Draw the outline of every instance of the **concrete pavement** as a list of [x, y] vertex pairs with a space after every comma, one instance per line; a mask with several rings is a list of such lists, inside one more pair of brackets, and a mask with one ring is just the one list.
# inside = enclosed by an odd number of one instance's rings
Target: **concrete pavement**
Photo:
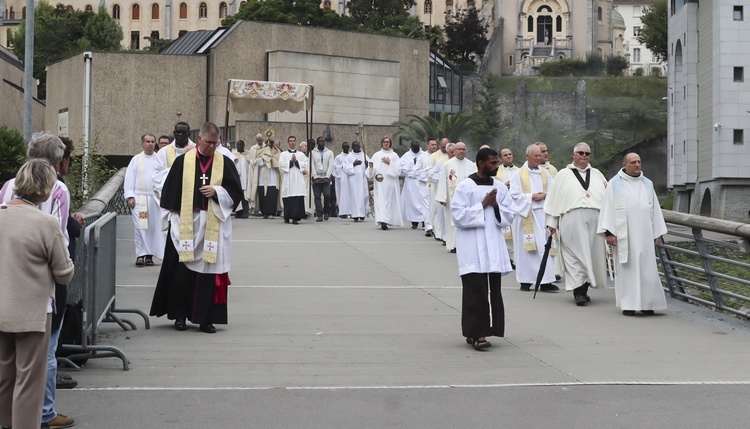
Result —
[[[59, 392], [59, 411], [76, 417], [80, 428], [120, 427], [124, 428], [345, 427], [582, 427], [717, 427], [717, 421], [740, 426], [750, 418], [744, 399], [750, 391], [750, 372], [745, 364], [750, 351], [749, 323], [667, 298], [669, 309], [657, 316], [625, 318], [615, 306], [613, 289], [591, 291], [592, 304], [576, 308], [569, 293], [531, 295], [519, 291], [513, 275], [503, 278], [507, 337], [490, 339], [495, 346], [484, 352], [474, 351], [462, 340], [460, 326], [461, 289], [454, 256], [422, 232], [404, 228], [381, 231], [370, 218], [363, 224], [335, 218], [323, 223], [305, 221], [299, 226], [285, 225], [281, 220], [234, 220], [232, 285], [229, 291], [229, 323], [213, 335], [200, 333], [194, 325], [185, 332], [176, 332], [165, 318], [151, 318], [152, 330], [143, 330], [143, 321], [126, 314], [140, 329], [126, 332], [111, 323], [103, 327], [98, 342], [119, 346], [131, 360], [131, 371], [123, 372], [117, 358], [91, 359], [83, 371], [74, 373], [80, 388]], [[135, 268], [130, 217], [118, 217], [117, 307], [148, 310], [160, 266]], [[716, 407], [713, 413], [701, 412], [701, 407]]]

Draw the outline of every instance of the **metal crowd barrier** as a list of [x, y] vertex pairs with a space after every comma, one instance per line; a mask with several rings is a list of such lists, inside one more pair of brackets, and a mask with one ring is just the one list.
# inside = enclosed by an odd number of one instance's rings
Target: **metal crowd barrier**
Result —
[[664, 210], [663, 214], [669, 228], [669, 232], [657, 249], [657, 257], [661, 264], [661, 275], [665, 288], [674, 298], [707, 306], [746, 318], [750, 318], [750, 224], [734, 222]]
[[76, 249], [76, 269], [74, 277], [68, 287], [68, 304], [80, 304], [82, 321], [80, 335], [76, 340], [77, 344], [61, 344], [61, 350], [72, 354], [58, 358], [58, 362], [74, 368], [81, 368], [75, 363], [94, 358], [116, 357], [122, 360], [124, 370], [129, 370], [129, 362], [124, 352], [117, 347], [98, 343], [96, 333], [103, 322], [115, 322], [124, 330], [136, 330], [136, 325], [129, 320], [120, 318], [116, 313], [132, 313], [140, 315], [144, 320], [146, 329], [150, 328], [148, 316], [140, 310], [116, 308], [116, 250], [117, 236], [116, 221], [119, 210], [103, 212], [122, 204], [122, 184], [125, 170], [121, 170], [90, 200], [81, 209], [87, 225]]

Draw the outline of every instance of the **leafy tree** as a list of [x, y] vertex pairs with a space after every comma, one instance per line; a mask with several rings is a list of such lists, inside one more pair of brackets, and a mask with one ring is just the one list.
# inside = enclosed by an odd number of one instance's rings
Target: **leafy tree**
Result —
[[608, 76], [622, 76], [624, 70], [628, 68], [630, 64], [624, 57], [618, 55], [614, 55], [610, 54], [605, 59], [605, 69]]
[[5, 182], [15, 176], [21, 165], [25, 162], [26, 152], [26, 147], [22, 134], [18, 131], [3, 125], [0, 128], [0, 150], [3, 155], [0, 159], [0, 187]]
[[156, 53], [161, 52], [168, 46], [172, 43], [172, 39], [156, 39], [149, 36], [143, 38], [148, 41], [149, 41], [150, 45], [142, 50], [149, 52]]
[[415, 0], [349, 0], [346, 7], [350, 15], [356, 24], [366, 30], [374, 31], [381, 31], [387, 29], [393, 29], [398, 30], [410, 17], [410, 9], [416, 4]]
[[[87, 49], [106, 50], [121, 50], [122, 30], [119, 24], [108, 15], [106, 9], [102, 8], [96, 13], [70, 9], [60, 3], [54, 8], [46, 0], [41, 0], [35, 11], [34, 32], [34, 77], [39, 80], [38, 97], [43, 100], [46, 95], [46, 67], [53, 63]], [[12, 50], [23, 62], [25, 54], [25, 19], [20, 24], [17, 31], [12, 32], [8, 39]]]
[[321, 2], [314, 0], [250, 0], [241, 6], [237, 14], [225, 18], [222, 22], [222, 26], [230, 26], [241, 20], [284, 23], [289, 24], [339, 29], [353, 29], [355, 26], [350, 17], [340, 16], [332, 10], [319, 7]]
[[638, 42], [644, 45], [653, 52], [658, 59], [662, 61], [668, 59], [668, 8], [666, 0], [658, 0], [646, 9], [641, 18], [643, 25], [640, 33], [637, 37]]
[[500, 79], [498, 76], [490, 75], [482, 82], [482, 87], [478, 92], [478, 98], [477, 107], [473, 113], [473, 125], [470, 132], [471, 140], [472, 144], [477, 147], [485, 144], [492, 145], [499, 137], [503, 129], [500, 117], [500, 110], [499, 101], [501, 92], [500, 83]]
[[414, 115], [407, 115], [407, 120], [396, 122], [392, 125], [400, 128], [398, 132], [394, 133], [393, 139], [403, 139], [409, 141], [416, 139], [423, 142], [430, 138], [441, 138], [445, 137], [455, 142], [461, 140], [468, 135], [473, 123], [473, 118], [460, 110], [457, 114], [451, 114], [441, 113], [437, 119], [430, 116], [421, 117]]
[[445, 52], [448, 58], [463, 70], [473, 72], [476, 66], [476, 62], [484, 53], [489, 43], [487, 36], [487, 24], [479, 16], [476, 8], [470, 8], [467, 10], [460, 9], [454, 16], [449, 16], [445, 25], [446, 42], [445, 47]]

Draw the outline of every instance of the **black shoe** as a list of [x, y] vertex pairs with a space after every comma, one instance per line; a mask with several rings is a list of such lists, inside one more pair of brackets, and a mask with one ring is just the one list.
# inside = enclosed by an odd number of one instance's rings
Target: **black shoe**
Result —
[[388, 230], [388, 226], [387, 223], [383, 222], [382, 221], [380, 225], [382, 230]]
[[359, 218], [354, 218], [354, 222], [356, 223], [359, 222]]
[[516, 269], [516, 265], [515, 265], [513, 260], [511, 259], [510, 261], [511, 267], [514, 271]]
[[520, 290], [523, 291], [527, 292], [531, 290], [531, 284], [529, 283], [521, 283]]
[[348, 215], [340, 215], [339, 217], [342, 219], [347, 219], [348, 217]]
[[249, 218], [249, 212], [237, 212], [235, 218], [244, 219]]
[[200, 328], [200, 331], [211, 334], [216, 333], [216, 328], [211, 324], [206, 324], [204, 325], [200, 325], [199, 330]]
[[316, 222], [323, 222], [323, 216], [318, 216]]
[[186, 322], [185, 318], [180, 318], [175, 320], [174, 326], [177, 331], [185, 331], [186, 329]]
[[587, 302], [586, 297], [583, 295], [574, 295], [575, 303], [578, 306], [584, 306]]
[[652, 310], [641, 310], [641, 313], [645, 315], [654, 315], [654, 311]]
[[450, 253], [456, 253], [456, 248], [454, 248], [450, 250]]
[[327, 220], [325, 221], [329, 220], [329, 215], [330, 214], [326, 213], [324, 215], [324, 220]]
[[541, 285], [540, 286], [540, 290], [544, 292], [554, 292], [559, 291], [559, 287], [556, 286], [550, 283], [546, 283]]
[[289, 224], [290, 222], [290, 220], [285, 218], [284, 221], [285, 224]]
[[73, 380], [69, 375], [65, 375], [61, 373], [58, 373], [56, 379], [56, 389], [72, 389], [78, 385], [77, 381]]
[[635, 316], [635, 311], [633, 310], [623, 310], [622, 313], [625, 316]]
[[441, 240], [442, 242], [442, 246], [446, 246], [446, 241], [445, 240]]
[[296, 219], [292, 221], [293, 226], [294, 225], [298, 225], [299, 224], [298, 219], [297, 221]]
[[416, 229], [418, 228], [419, 223], [417, 222], [412, 222], [411, 225], [411, 229], [415, 230]]
[[555, 282], [559, 282], [562, 278], [561, 276], [556, 274], [555, 277]]

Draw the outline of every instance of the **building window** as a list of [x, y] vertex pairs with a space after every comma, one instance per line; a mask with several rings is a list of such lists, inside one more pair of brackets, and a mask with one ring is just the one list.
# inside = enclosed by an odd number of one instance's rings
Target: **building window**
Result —
[[22, 18], [20, 19], [26, 19], [26, 9], [25, 5], [22, 9]]
[[733, 11], [733, 19], [736, 21], [744, 21], [743, 6], [739, 5], [741, 6], [734, 6]]
[[133, 31], [131, 32], [131, 36], [130, 49], [133, 50], [139, 50], [140, 48], [140, 35], [139, 31]]
[[453, 0], [446, 0], [446, 14], [452, 14], [453, 10]]
[[15, 12], [13, 7], [11, 5], [10, 10], [9, 19], [12, 20], [16, 19], [15, 18]]
[[475, 9], [475, 1], [473, 0], [467, 0], [467, 9]]
[[179, 19], [187, 19], [188, 15], [188, 11], [187, 4], [183, 2], [184, 3], [180, 3], [179, 10]]
[[325, 0], [323, 5], [324, 9], [330, 9], [332, 8], [332, 4], [331, 4], [330, 0]]
[[633, 63], [640, 63], [641, 61], [641, 52], [640, 48], [634, 48], [633, 51]]
[[180, 30], [178, 33], [178, 38], [184, 36], [187, 32], [187, 30]]
[[634, 26], [633, 29], [634, 37], [638, 37], [641, 33], [641, 31], [642, 27], [638, 26]]
[[151, 39], [155, 40], [159, 40], [160, 38], [160, 36], [159, 31], [152, 31], [150, 34]]
[[160, 9], [158, 4], [157, 3], [153, 3], [152, 6], [151, 15], [151, 19], [154, 20], [159, 20], [160, 18]]
[[219, 6], [219, 15], [220, 19], [223, 19], [227, 17], [227, 5], [225, 2], [221, 2]]
[[597, 18], [599, 22], [603, 21], [603, 11], [602, 7], [598, 7], [597, 12]]
[[131, 13], [132, 18], [130, 18], [134, 21], [140, 20], [140, 8], [138, 4], [134, 4], [132, 7], [132, 15]]
[[527, 21], [527, 30], [529, 33], [533, 33], [534, 29], [534, 20], [532, 16], [529, 16]]
[[562, 18], [561, 16], [557, 16], [556, 19], [556, 32], [560, 33], [563, 31], [562, 28]]
[[744, 80], [744, 67], [735, 67], [733, 68], [734, 82], [743, 82]]
[[744, 130], [742, 129], [734, 129], [733, 132], [733, 143], [736, 145], [743, 145], [744, 143]]
[[509, 64], [507, 65], [512, 66], [514, 65], [513, 62], [513, 55], [510, 55], [508, 56], [509, 60]]
[[84, 10], [87, 12], [93, 12], [93, 9], [91, 5], [86, 5]]
[[432, 1], [430, 0], [425, 0], [424, 7], [424, 13], [427, 14], [431, 14], [432, 12]]
[[113, 19], [118, 20], [120, 20], [120, 6], [118, 5], [114, 5], [112, 11], [112, 15]]
[[207, 17], [207, 4], [204, 2], [199, 4], [199, 19], [206, 19]]

